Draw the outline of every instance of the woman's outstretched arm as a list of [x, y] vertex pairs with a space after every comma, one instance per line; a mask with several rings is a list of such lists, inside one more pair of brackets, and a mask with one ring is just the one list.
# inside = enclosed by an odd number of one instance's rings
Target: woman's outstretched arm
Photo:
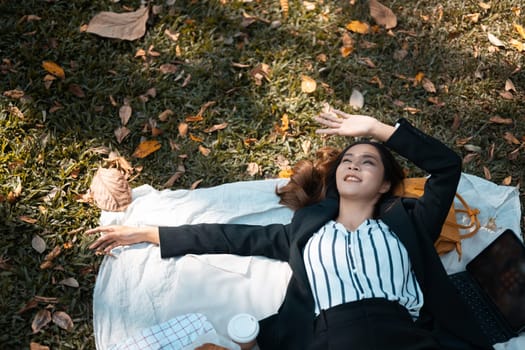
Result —
[[93, 243], [88, 247], [91, 249], [108, 253], [114, 248], [119, 246], [128, 245], [145, 242], [156, 244], [159, 245], [159, 231], [158, 227], [152, 226], [138, 227], [114, 225], [109, 226], [100, 226], [86, 231], [86, 234], [91, 235], [91, 234], [102, 233], [102, 235]]

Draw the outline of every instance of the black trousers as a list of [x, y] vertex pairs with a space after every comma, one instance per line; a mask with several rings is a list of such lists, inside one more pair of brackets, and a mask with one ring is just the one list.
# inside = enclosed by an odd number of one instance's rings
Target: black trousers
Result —
[[347, 350], [351, 349], [364, 350], [418, 350], [441, 349], [429, 331], [417, 327], [406, 309], [398, 303], [379, 298], [374, 298], [344, 304], [322, 311], [315, 321], [314, 341], [308, 350]]

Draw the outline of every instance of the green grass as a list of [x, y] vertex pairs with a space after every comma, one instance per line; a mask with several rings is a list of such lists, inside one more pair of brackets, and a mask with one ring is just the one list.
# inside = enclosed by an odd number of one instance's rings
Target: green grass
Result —
[[[348, 102], [353, 88], [365, 94], [365, 107], [360, 113], [374, 115], [389, 123], [405, 116], [417, 126], [447, 143], [464, 157], [469, 153], [458, 141], [472, 136], [468, 143], [482, 148], [477, 157], [464, 165], [464, 171], [483, 177], [485, 166], [495, 184], [512, 175], [511, 186], [519, 186], [523, 197], [525, 125], [525, 55], [512, 48], [493, 50], [485, 32], [491, 32], [505, 42], [521, 38], [511, 24], [525, 25], [524, 7], [519, 17], [511, 10], [520, 6], [521, 0], [491, 1], [491, 9], [483, 10], [476, 1], [384, 1], [398, 16], [398, 25], [391, 36], [384, 31], [366, 35], [349, 33], [355, 42], [354, 52], [344, 59], [339, 51], [346, 24], [352, 20], [371, 21], [366, 1], [351, 6], [348, 1], [319, 1], [315, 10], [307, 11], [300, 1], [289, 0], [289, 18], [282, 19], [279, 1], [178, 1], [149, 20], [145, 37], [133, 42], [114, 41], [79, 31], [99, 11], [124, 12], [123, 6], [136, 8], [140, 1], [78, 0], [0, 0], [0, 92], [22, 89], [26, 96], [19, 100], [0, 95], [0, 309], [0, 348], [28, 348], [31, 340], [55, 349], [93, 349], [92, 292], [101, 257], [95, 256], [85, 247], [93, 240], [82, 232], [96, 225], [100, 210], [76, 199], [87, 190], [97, 168], [102, 165], [107, 155], [95, 151], [101, 147], [117, 151], [142, 172], [130, 183], [134, 187], [147, 183], [159, 189], [175, 172], [183, 155], [186, 173], [171, 189], [186, 188], [202, 178], [201, 188], [231, 181], [253, 179], [246, 171], [247, 163], [256, 162], [261, 168], [256, 178], [276, 177], [279, 171], [278, 156], [292, 163], [308, 155], [302, 145], [309, 140], [313, 150], [324, 144], [342, 145], [344, 140], [319, 138], [313, 132], [317, 126], [311, 120], [325, 101], [342, 110], [351, 111]], [[163, 148], [143, 160], [130, 157], [142, 138], [153, 138], [142, 131], [145, 123], [167, 109], [175, 111], [167, 122], [157, 122], [163, 133], [158, 139]], [[38, 309], [67, 312], [74, 320], [74, 329], [68, 333], [52, 323], [34, 335], [30, 325]], [[204, 112], [202, 121], [190, 124], [190, 132], [212, 151], [207, 157], [198, 152], [199, 143], [178, 135], [178, 125], [211, 100], [216, 103]], [[121, 124], [117, 113], [126, 98], [134, 110], [128, 126], [132, 133], [119, 145], [112, 132]], [[46, 89], [42, 61], [52, 60], [65, 69], [66, 79], [56, 80]], [[249, 71], [263, 62], [272, 68], [270, 79], [257, 86]], [[42, 270], [39, 266], [53, 247], [71, 243], [56, 259], [54, 268]], [[242, 11], [269, 21], [282, 21], [276, 29], [261, 21], [241, 27]], [[420, 71], [436, 85], [437, 93], [429, 93], [412, 81]], [[58, 298], [58, 303], [42, 303], [22, 313], [18, 313], [35, 295]], [[312, 95], [301, 92], [301, 77], [304, 73], [317, 81], [318, 88]], [[287, 137], [273, 132], [286, 112], [292, 124]], [[520, 145], [510, 145], [502, 136], [509, 131], [523, 143], [513, 160], [508, 155]], [[499, 96], [509, 78], [517, 88], [511, 101]], [[41, 236], [48, 246], [44, 253], [38, 253], [30, 245], [35, 234]], [[158, 68], [167, 62], [179, 65], [176, 74], [162, 74]], [[150, 48], [161, 54], [157, 57], [136, 58], [136, 51]], [[512, 125], [492, 124], [488, 118], [496, 116], [514, 119]], [[66, 287], [57, 282], [72, 276], [81, 284], [79, 288]], [[203, 132], [207, 128], [227, 121], [228, 128], [214, 133]], [[77, 83], [85, 93], [85, 98], [76, 97], [68, 88]], [[139, 98], [150, 88], [156, 88], [157, 95], [145, 102]], [[181, 34], [176, 44], [164, 35], [165, 29]], [[480, 12], [479, 22], [473, 24], [465, 15]], [[22, 191], [15, 200], [8, 198], [20, 182]], [[395, 60], [397, 50], [407, 49], [405, 60]], [[375, 69], [363, 65], [363, 57], [374, 61]], [[24, 15], [38, 15], [42, 20], [26, 21]], [[444, 105], [429, 103], [428, 97], [437, 97]], [[419, 112], [411, 115], [404, 107], [418, 108]], [[315, 58], [321, 53], [327, 56], [326, 63]], [[370, 81], [375, 77], [382, 81], [383, 87]], [[248, 68], [234, 67], [232, 63], [247, 64]], [[182, 82], [191, 73], [191, 79], [185, 87]], [[459, 128], [453, 128], [454, 119], [460, 120]], [[165, 1], [157, 0], [151, 5], [164, 5]], [[172, 151], [170, 141], [180, 147]], [[251, 137], [257, 142], [244, 143]]]

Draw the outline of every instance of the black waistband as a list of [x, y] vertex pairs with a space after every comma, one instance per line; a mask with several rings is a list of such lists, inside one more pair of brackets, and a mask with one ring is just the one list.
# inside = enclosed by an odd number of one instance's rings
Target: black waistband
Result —
[[327, 329], [329, 325], [334, 325], [340, 322], [344, 322], [361, 319], [372, 315], [376, 316], [380, 315], [384, 317], [393, 318], [405, 321], [413, 322], [408, 310], [397, 302], [388, 300], [383, 298], [372, 298], [341, 304], [325, 310], [322, 310], [315, 320], [315, 331], [321, 331]]

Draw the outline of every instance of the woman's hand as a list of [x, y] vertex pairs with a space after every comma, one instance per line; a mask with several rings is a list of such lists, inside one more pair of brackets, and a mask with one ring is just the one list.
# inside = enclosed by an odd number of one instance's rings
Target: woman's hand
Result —
[[372, 117], [363, 115], [354, 115], [345, 113], [336, 109], [328, 108], [314, 118], [317, 122], [326, 127], [326, 128], [317, 129], [315, 133], [323, 134], [355, 137], [370, 136], [380, 141], [385, 141], [392, 135], [395, 130], [393, 126], [387, 125]]
[[136, 227], [112, 225], [110, 226], [102, 226], [86, 231], [88, 235], [99, 233], [104, 233], [96, 241], [88, 247], [98, 251], [102, 251], [107, 254], [114, 248], [119, 246], [128, 245], [144, 242], [159, 244], [159, 234], [158, 227], [148, 226], [150, 227]]

